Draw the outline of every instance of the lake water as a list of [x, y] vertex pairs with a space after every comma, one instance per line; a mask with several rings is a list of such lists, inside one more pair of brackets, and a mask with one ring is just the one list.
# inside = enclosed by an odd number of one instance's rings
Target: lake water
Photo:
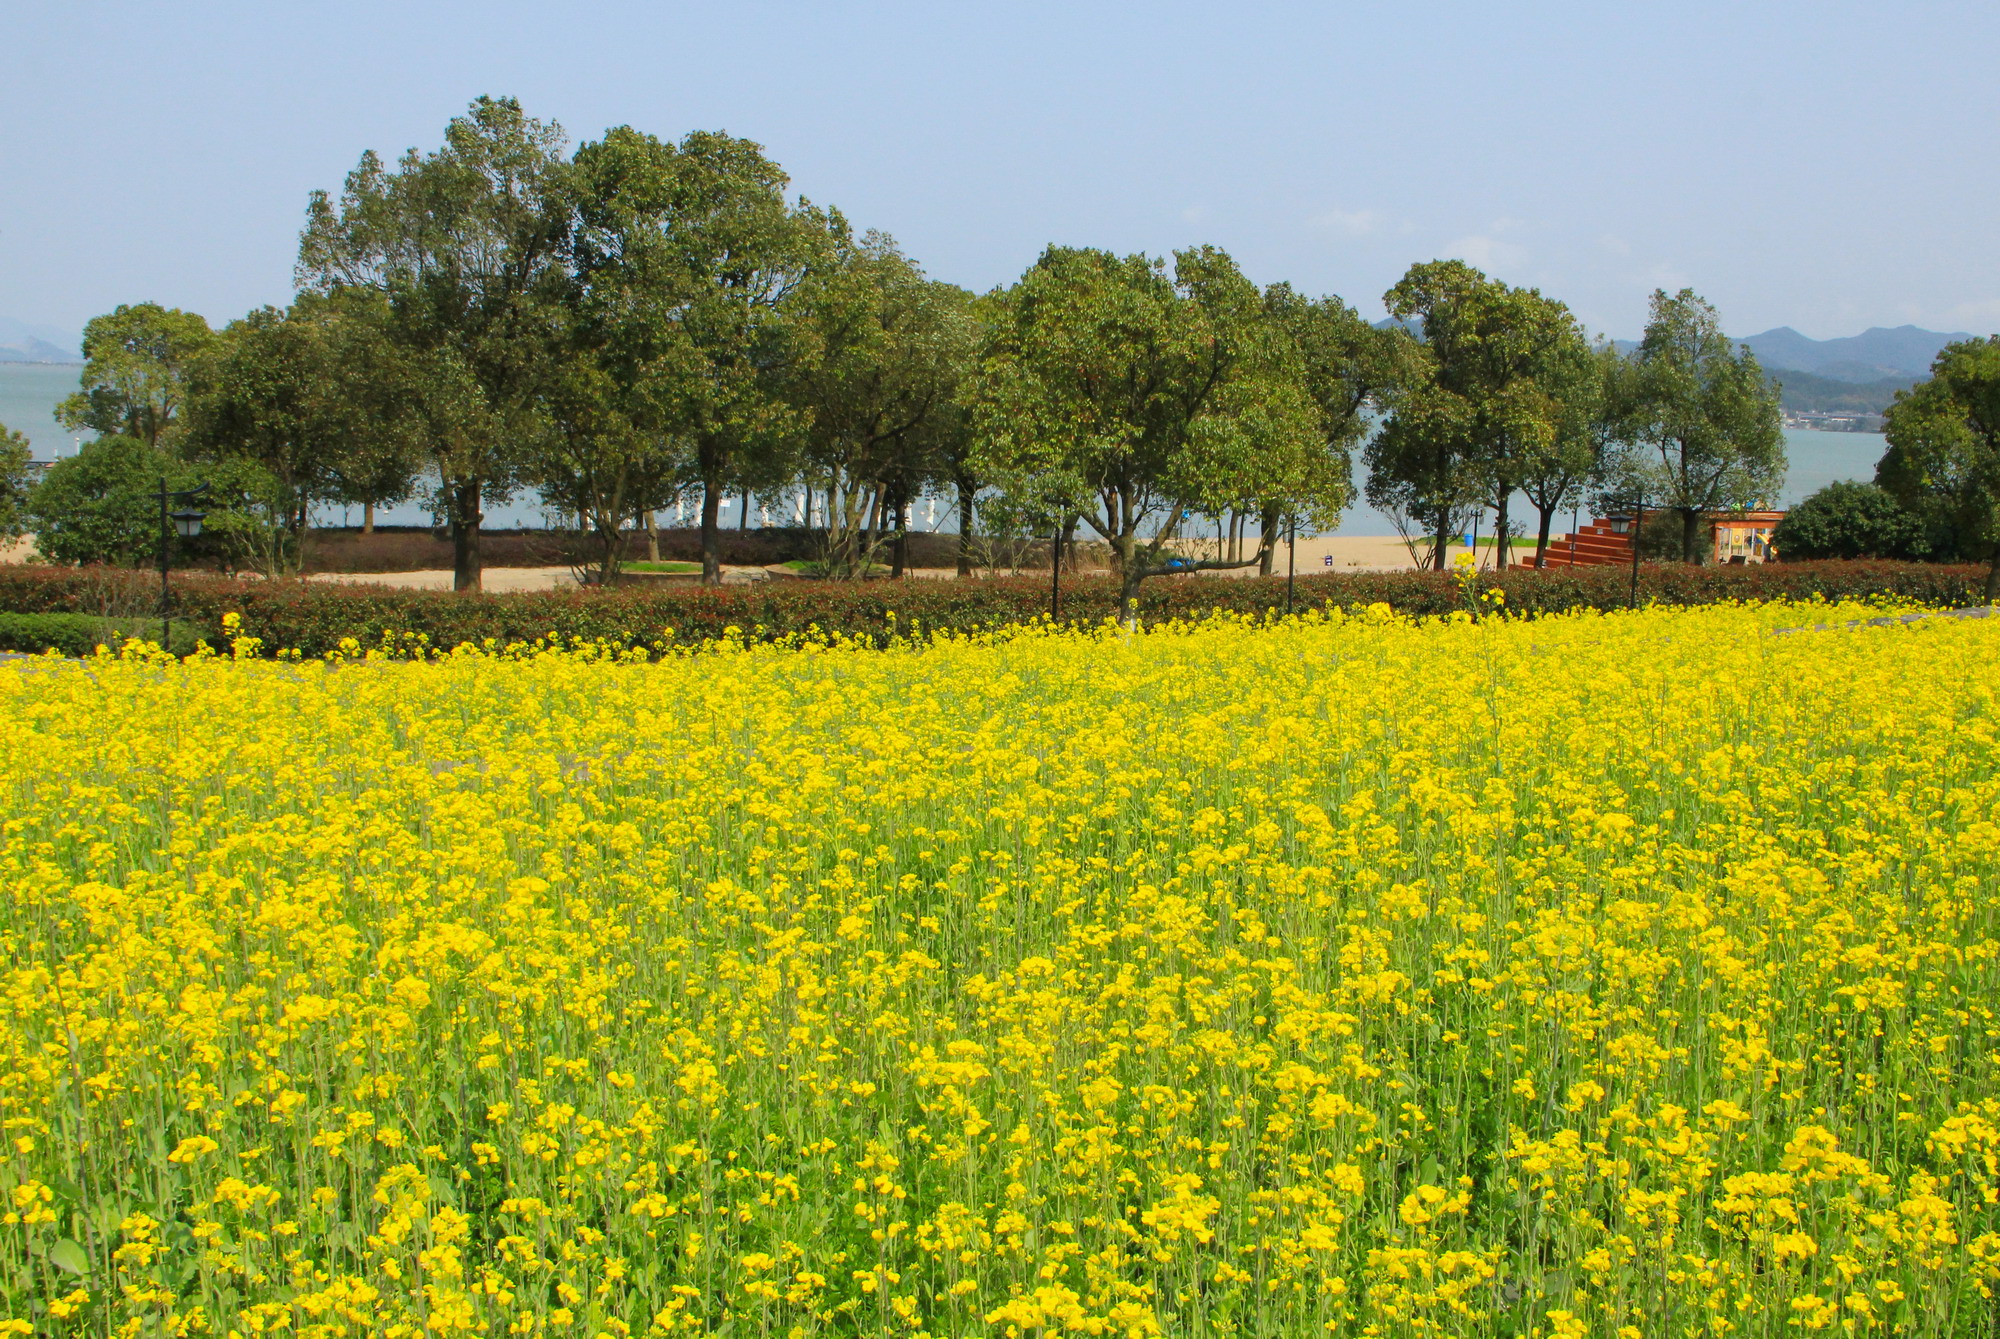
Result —
[[[54, 404], [77, 389], [80, 365], [0, 363], [0, 423], [27, 434], [38, 460], [74, 453], [76, 438], [53, 419]], [[1880, 434], [1831, 432], [1787, 428], [1785, 434], [1790, 468], [1780, 502], [1787, 507], [1831, 482], [1844, 479], [1870, 480], [1886, 442]], [[1357, 453], [1355, 482], [1357, 501], [1345, 514], [1336, 534], [1352, 536], [1394, 536], [1393, 523], [1359, 499], [1365, 480]], [[540, 500], [529, 493], [506, 504], [489, 507], [488, 524], [497, 527], [534, 527], [546, 524]], [[378, 511], [378, 521], [385, 524], [421, 525], [431, 522], [427, 508], [408, 504]], [[949, 531], [955, 524], [955, 507], [939, 504], [934, 524]], [[344, 524], [342, 508], [322, 508], [316, 518], [319, 524]], [[1516, 514], [1532, 524], [1532, 508], [1523, 503]], [[359, 523], [358, 508], [345, 512], [345, 523]], [[917, 522], [924, 524], [926, 507], [920, 503], [916, 509]], [[724, 514], [725, 524], [738, 519], [733, 505]]]

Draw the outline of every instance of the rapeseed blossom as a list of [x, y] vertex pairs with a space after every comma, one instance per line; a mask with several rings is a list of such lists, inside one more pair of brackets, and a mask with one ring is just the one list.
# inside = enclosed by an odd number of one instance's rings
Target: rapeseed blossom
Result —
[[2000, 1270], [2000, 1088], [1994, 1068], [2000, 936], [1996, 626], [1949, 620], [1771, 636], [1859, 613], [1815, 605], [1412, 624], [1382, 608], [1263, 624], [1231, 619], [1143, 634], [1023, 629], [882, 650], [728, 642], [662, 661], [553, 644], [329, 663], [253, 659], [255, 630], [232, 625], [233, 656], [36, 661], [0, 673], [5, 968], [0, 1024], [0, 1334], [689, 1334], [1569, 1336], [1988, 1333]]

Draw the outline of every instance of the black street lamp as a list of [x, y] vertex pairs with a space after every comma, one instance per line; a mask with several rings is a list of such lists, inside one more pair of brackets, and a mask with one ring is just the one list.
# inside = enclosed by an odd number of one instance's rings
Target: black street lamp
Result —
[[169, 514], [170, 502], [194, 503], [205, 497], [210, 489], [206, 482], [191, 490], [170, 491], [163, 477], [158, 490], [160, 525], [159, 563], [162, 585], [161, 606], [162, 628], [161, 648], [164, 652], [170, 644], [171, 603], [169, 582], [170, 544], [169, 526], [185, 540], [199, 536], [205, 513], [190, 507]]

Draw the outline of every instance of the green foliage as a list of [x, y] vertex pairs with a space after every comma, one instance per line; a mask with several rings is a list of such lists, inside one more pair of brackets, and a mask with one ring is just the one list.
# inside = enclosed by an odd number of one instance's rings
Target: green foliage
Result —
[[[502, 595], [425, 591], [301, 581], [245, 582], [189, 573], [175, 575], [175, 609], [212, 642], [218, 642], [223, 614], [236, 611], [269, 652], [293, 648], [308, 656], [333, 653], [347, 637], [366, 647], [412, 642], [444, 650], [462, 643], [530, 643], [551, 636], [639, 645], [688, 645], [731, 636], [755, 642], [817, 633], [874, 642], [1031, 623], [1048, 614], [1047, 579], [1030, 577], [958, 582], [772, 582], [724, 588], [665, 582]], [[1639, 601], [1682, 606], [1736, 600], [1884, 597], [1946, 608], [1978, 603], [1982, 572], [1970, 566], [1854, 562], [1726, 566], [1642, 565]], [[95, 611], [111, 600], [142, 609], [157, 598], [157, 579], [144, 574], [42, 566], [0, 567], [0, 609], [40, 612]], [[1410, 615], [1445, 615], [1462, 608], [1461, 592], [1449, 573], [1403, 572], [1300, 576], [1294, 593], [1299, 609], [1383, 603]], [[1481, 587], [1502, 589], [1511, 614], [1626, 608], [1630, 575], [1622, 566], [1488, 573]], [[1265, 615], [1285, 608], [1284, 578], [1210, 579], [1189, 577], [1149, 582], [1138, 597], [1140, 617], [1150, 623], [1218, 612]], [[1063, 585], [1063, 620], [1091, 626], [1119, 616], [1125, 605], [1122, 582], [1092, 577]]]
[[972, 397], [976, 468], [1047, 531], [1078, 517], [1108, 543], [1130, 599], [1188, 513], [1218, 514], [1247, 500], [1273, 497], [1304, 474], [1301, 458], [1326, 452], [1327, 434], [1305, 380], [1297, 346], [1266, 312], [1261, 296], [1224, 252], [1208, 247], [1176, 252], [1173, 274], [1143, 254], [1118, 258], [1104, 251], [1050, 247], [1016, 286], [988, 300], [988, 337]]
[[622, 389], [639, 444], [670, 443], [680, 450], [679, 473], [701, 489], [704, 580], [720, 582], [718, 507], [725, 493], [777, 484], [790, 474], [787, 458], [803, 425], [782, 394], [783, 369], [790, 356], [785, 301], [816, 258], [826, 219], [811, 210], [790, 208], [783, 197], [787, 178], [754, 142], [711, 132], [692, 132], [676, 146], [623, 126], [577, 151], [575, 266], [589, 318], [598, 325], [612, 383]]
[[0, 541], [16, 539], [25, 532], [26, 504], [31, 487], [32, 468], [30, 443], [24, 434], [0, 424]]
[[444, 147], [428, 155], [412, 150], [389, 172], [371, 151], [348, 176], [338, 205], [324, 192], [313, 193], [296, 269], [301, 287], [331, 296], [357, 290], [386, 302], [390, 315], [387, 331], [407, 393], [398, 400], [408, 437], [424, 443], [442, 482], [441, 501], [453, 533], [457, 585], [476, 586], [479, 579], [478, 537], [485, 501], [508, 496], [524, 475], [523, 443], [531, 439], [532, 394], [547, 346], [542, 329], [568, 289], [565, 249], [572, 215], [561, 127], [528, 118], [515, 100], [481, 98], [446, 128]]
[[786, 392], [804, 420], [804, 475], [825, 497], [827, 519], [826, 570], [838, 576], [854, 575], [873, 562], [882, 542], [902, 534], [902, 512], [927, 481], [956, 479], [966, 425], [955, 399], [972, 364], [977, 336], [968, 291], [930, 280], [881, 233], [856, 239], [842, 218], [828, 218], [824, 254], [796, 291]]
[[211, 492], [195, 507], [205, 512], [202, 535], [192, 540], [170, 537], [173, 564], [249, 565], [268, 571], [283, 537], [283, 520], [276, 481], [254, 462], [238, 459], [194, 463], [132, 437], [108, 436], [85, 443], [78, 454], [56, 462], [29, 495], [26, 508], [40, 554], [56, 563], [137, 566], [157, 564], [160, 544], [159, 488], [163, 479], [171, 493], [209, 485]]
[[1987, 598], [2000, 598], [2000, 336], [1952, 343], [1936, 357], [1931, 378], [1897, 397], [1888, 412], [1885, 425], [1888, 447], [1877, 469], [1876, 482], [1924, 522], [1934, 551], [1966, 558], [1991, 556]]
[[1881, 558], [1923, 558], [1930, 552], [1922, 520], [1901, 506], [1894, 496], [1875, 484], [1840, 480], [1824, 487], [1789, 510], [1776, 529], [1772, 541], [1779, 556], [1785, 560]]
[[1674, 297], [1657, 290], [1652, 299], [1652, 314], [1636, 357], [1632, 441], [1616, 454], [1605, 490], [1609, 498], [1627, 503], [1636, 496], [1651, 506], [1672, 509], [1682, 520], [1684, 562], [1701, 563], [1707, 551], [1703, 517], [1710, 512], [1768, 505], [1782, 485], [1786, 463], [1779, 404], [1752, 352], [1734, 345], [1722, 332], [1715, 308], [1685, 288]]
[[81, 377], [82, 389], [59, 403], [55, 415], [66, 427], [111, 436], [128, 436], [155, 446], [170, 438], [183, 404], [186, 378], [193, 363], [213, 346], [215, 335], [202, 316], [148, 302], [119, 307], [86, 323], [81, 346], [86, 360]]
[[1401, 519], [1413, 548], [1419, 527], [1431, 546], [1433, 566], [1443, 566], [1445, 538], [1482, 504], [1497, 507], [1503, 548], [1511, 537], [1510, 498], [1521, 487], [1547, 503], [1545, 517], [1595, 469], [1596, 422], [1604, 395], [1604, 374], [1567, 307], [1531, 289], [1515, 289], [1458, 260], [1416, 264], [1384, 297], [1392, 316], [1421, 330], [1421, 345], [1388, 396], [1389, 417], [1370, 452], [1370, 501]]
[[[158, 617], [114, 617], [76, 613], [0, 613], [0, 651], [35, 654], [51, 650], [66, 656], [89, 656], [100, 646], [115, 650], [131, 637], [157, 642], [162, 632]], [[192, 655], [197, 648], [201, 630], [181, 619], [171, 623], [169, 648], [175, 655]]]

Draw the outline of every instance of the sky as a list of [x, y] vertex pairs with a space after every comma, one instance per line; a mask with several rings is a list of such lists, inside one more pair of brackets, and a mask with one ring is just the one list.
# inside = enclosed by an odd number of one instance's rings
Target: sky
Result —
[[1636, 336], [1652, 289], [1695, 287], [1739, 336], [1786, 324], [1818, 339], [1904, 323], [1984, 334], [2000, 329], [2000, 248], [1992, 244], [2000, 171], [1990, 140], [2000, 107], [2000, 5], [1985, 3], [1534, 3], [968, 3], [445, 3], [95, 3], [85, 0], [0, 1], [0, 321], [67, 333], [121, 302], [155, 300], [222, 320], [286, 299], [308, 192], [337, 188], [362, 151], [436, 147], [446, 122], [479, 94], [510, 95], [581, 142], [623, 123], [671, 139], [700, 127], [755, 139], [789, 172], [795, 191], [892, 235], [934, 276], [981, 290], [1013, 280], [1050, 242], [1161, 254], [1202, 242], [1225, 247], [1253, 279], [1342, 295], [1368, 314], [1411, 262], [1455, 256], [1566, 301], [1593, 332]]

